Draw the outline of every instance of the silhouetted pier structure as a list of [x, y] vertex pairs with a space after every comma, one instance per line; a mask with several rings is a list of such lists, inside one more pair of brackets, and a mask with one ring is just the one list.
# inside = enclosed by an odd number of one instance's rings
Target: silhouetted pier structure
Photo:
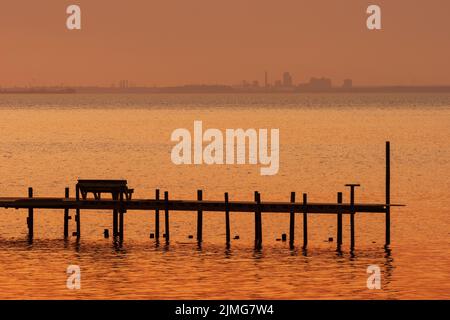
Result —
[[[68, 237], [70, 210], [75, 210], [76, 232], [72, 233], [78, 240], [81, 236], [81, 210], [112, 210], [113, 216], [113, 236], [123, 242], [124, 237], [124, 214], [128, 211], [155, 211], [154, 231], [151, 236], [159, 242], [160, 234], [160, 211], [164, 211], [164, 217], [165, 227], [163, 236], [167, 244], [170, 242], [170, 229], [169, 212], [174, 211], [197, 211], [197, 240], [200, 244], [203, 240], [203, 212], [225, 212], [226, 245], [230, 245], [230, 212], [249, 213], [254, 213], [255, 221], [255, 248], [260, 249], [262, 245], [262, 213], [276, 214], [289, 213], [289, 238], [290, 248], [294, 247], [295, 223], [296, 214], [303, 214], [303, 248], [307, 248], [308, 240], [308, 214], [335, 214], [337, 218], [337, 247], [339, 251], [343, 243], [342, 222], [343, 215], [348, 215], [350, 219], [350, 247], [352, 251], [355, 246], [355, 213], [378, 213], [385, 214], [385, 247], [390, 245], [390, 217], [391, 207], [402, 205], [390, 204], [390, 143], [386, 141], [386, 203], [359, 203], [355, 201], [355, 189], [360, 184], [346, 184], [350, 189], [350, 203], [343, 203], [342, 192], [337, 192], [337, 203], [319, 203], [309, 202], [306, 192], [302, 195], [302, 202], [296, 202], [296, 193], [292, 191], [289, 202], [262, 201], [260, 192], [255, 191], [254, 201], [231, 201], [228, 193], [224, 193], [224, 200], [203, 200], [203, 191], [198, 189], [197, 200], [170, 200], [168, 191], [164, 191], [164, 198], [160, 199], [160, 189], [156, 190], [154, 199], [132, 199], [133, 189], [129, 189], [126, 180], [79, 180], [76, 186], [76, 198], [69, 198], [69, 188], [65, 188], [65, 198], [49, 197], [33, 197], [33, 189], [29, 188], [28, 197], [18, 198], [0, 198], [0, 208], [28, 209], [27, 223], [29, 240], [33, 240], [34, 224], [34, 209], [59, 209], [64, 210], [64, 238]], [[110, 199], [101, 198], [104, 193], [112, 194]], [[93, 194], [94, 198], [88, 198], [89, 193]], [[109, 231], [105, 229], [105, 236], [109, 235]]]

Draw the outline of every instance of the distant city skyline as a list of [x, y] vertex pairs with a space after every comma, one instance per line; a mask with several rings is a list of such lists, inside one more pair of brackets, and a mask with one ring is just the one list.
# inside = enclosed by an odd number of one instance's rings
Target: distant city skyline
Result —
[[441, 83], [431, 84], [391, 84], [387, 83], [381, 84], [368, 85], [355, 82], [352, 77], [343, 78], [341, 82], [326, 76], [308, 75], [303, 75], [298, 81], [296, 75], [289, 71], [284, 71], [279, 74], [273, 74], [268, 71], [263, 71], [260, 78], [256, 77], [240, 80], [236, 80], [229, 83], [222, 83], [218, 81], [199, 83], [191, 81], [191, 82], [172, 84], [156, 84], [140, 83], [132, 79], [122, 79], [111, 81], [107, 83], [67, 83], [63, 82], [45, 83], [40, 83], [36, 78], [24, 84], [20, 84], [0, 85], [0, 88], [41, 88], [50, 87], [54, 88], [61, 87], [67, 88], [84, 87], [106, 87], [123, 89], [137, 87], [172, 87], [195, 86], [227, 86], [236, 88], [240, 87], [247, 88], [253, 87], [268, 88], [294, 88], [298, 87], [303, 88], [308, 87], [327, 88], [345, 88], [349, 89], [354, 87], [394, 87], [398, 86], [415, 87], [435, 87], [450, 86], [450, 84]]

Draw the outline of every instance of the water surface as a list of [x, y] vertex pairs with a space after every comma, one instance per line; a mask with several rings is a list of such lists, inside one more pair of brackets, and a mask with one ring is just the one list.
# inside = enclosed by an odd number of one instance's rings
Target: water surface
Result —
[[[35, 210], [35, 241], [30, 245], [26, 240], [26, 210], [0, 209], [0, 298], [15, 299], [69, 298], [208, 299], [301, 299], [450, 298], [450, 199], [450, 95], [415, 94], [237, 95], [0, 95], [0, 196], [27, 196], [27, 187], [32, 186], [36, 196], [63, 196], [66, 185], [73, 189], [77, 178], [125, 178], [135, 190], [135, 197], [153, 197], [155, 188], [169, 191], [171, 198], [194, 199], [197, 189], [204, 189], [204, 199], [222, 199], [224, 192], [230, 192], [230, 199], [251, 200], [255, 190], [261, 191], [262, 200], [289, 201], [290, 191], [307, 192], [310, 201], [335, 201], [337, 191], [344, 191], [344, 201], [348, 201], [348, 192], [343, 185], [354, 181], [363, 185], [357, 191], [357, 201], [384, 202], [384, 142], [390, 139], [392, 146], [392, 202], [408, 204], [392, 211], [392, 244], [390, 253], [384, 250], [384, 215], [357, 214], [356, 219], [356, 250], [352, 256], [348, 251], [348, 218], [344, 222], [344, 251], [340, 254], [335, 251], [335, 243], [326, 241], [337, 234], [335, 216], [311, 216], [309, 220], [309, 243], [307, 252], [300, 248], [302, 236], [301, 215], [297, 219], [296, 237], [298, 247], [290, 251], [288, 244], [275, 240], [289, 229], [289, 214], [263, 214], [263, 248], [260, 253], [253, 250], [253, 214], [231, 214], [232, 236], [239, 235], [241, 239], [232, 241], [230, 250], [225, 247], [224, 215], [220, 213], [204, 213], [204, 242], [201, 248], [187, 235], [195, 235], [196, 213], [175, 212], [171, 214], [171, 246], [158, 245], [148, 236], [154, 229], [153, 212], [130, 212], [126, 214], [124, 243], [120, 246], [102, 237], [103, 229], [111, 227], [112, 220], [109, 212], [82, 212], [82, 237], [79, 243], [72, 237], [65, 242], [62, 238], [62, 211]], [[170, 133], [179, 127], [192, 130], [194, 120], [202, 120], [204, 128], [280, 128], [280, 172], [274, 176], [260, 176], [259, 166], [175, 166], [170, 159]], [[69, 291], [66, 286], [66, 267], [71, 264], [81, 265], [82, 289]], [[380, 266], [382, 273], [382, 290], [368, 290], [366, 267], [374, 264]], [[71, 232], [76, 224], [71, 220]]]

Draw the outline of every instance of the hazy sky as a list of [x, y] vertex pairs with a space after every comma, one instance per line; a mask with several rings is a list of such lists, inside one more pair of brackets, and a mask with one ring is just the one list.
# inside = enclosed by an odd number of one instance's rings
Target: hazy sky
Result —
[[[218, 83], [235, 84], [245, 79], [263, 81], [265, 69], [269, 72], [269, 81], [280, 79], [282, 71], [291, 71], [295, 83], [307, 81], [311, 76], [330, 76], [337, 85], [345, 78], [353, 78], [356, 85], [399, 84], [450, 84], [450, 0], [164, 0], [1, 0], [0, 13], [0, 85], [57, 84], [94, 84], [109, 85], [123, 78], [138, 84], [153, 85], [171, 85], [189, 83]], [[70, 31], [66, 29], [66, 7], [71, 4], [79, 4], [82, 10], [82, 31]], [[369, 4], [379, 4], [382, 9], [382, 31], [369, 31], [366, 27], [366, 10]]]

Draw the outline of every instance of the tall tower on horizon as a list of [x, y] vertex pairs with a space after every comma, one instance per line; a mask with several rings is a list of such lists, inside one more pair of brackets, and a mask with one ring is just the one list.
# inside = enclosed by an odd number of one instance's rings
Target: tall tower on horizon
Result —
[[268, 74], [266, 70], [265, 72], [265, 80], [264, 84], [265, 82], [265, 87], [268, 87]]

